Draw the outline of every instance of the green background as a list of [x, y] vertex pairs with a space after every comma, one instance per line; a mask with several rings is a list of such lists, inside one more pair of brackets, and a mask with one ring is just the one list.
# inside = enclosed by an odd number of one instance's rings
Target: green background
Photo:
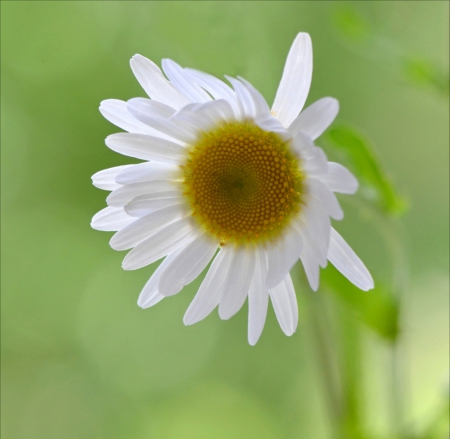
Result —
[[[300, 311], [299, 328], [290, 339], [282, 334], [271, 308], [262, 337], [255, 347], [248, 346], [246, 305], [231, 321], [221, 322], [216, 312], [197, 325], [184, 327], [181, 319], [199, 284], [199, 279], [180, 294], [144, 311], [136, 306], [137, 295], [156, 266], [128, 273], [121, 269], [123, 254], [114, 251], [107, 245], [111, 234], [91, 230], [90, 218], [105, 205], [106, 192], [93, 188], [89, 177], [97, 171], [132, 161], [107, 149], [103, 138], [119, 130], [101, 117], [97, 107], [102, 99], [144, 96], [129, 67], [129, 58], [137, 52], [160, 64], [161, 58], [173, 58], [182, 65], [216, 74], [241, 75], [253, 83], [271, 104], [276, 91], [288, 49], [298, 31], [311, 33], [314, 51], [313, 82], [307, 105], [326, 95], [338, 98], [342, 107], [336, 123], [355, 127], [369, 140], [389, 177], [409, 202], [409, 212], [396, 222], [395, 235], [404, 242], [410, 280], [403, 286], [399, 345], [402, 367], [401, 418], [392, 415], [391, 375], [389, 371], [390, 344], [338, 296], [319, 290], [320, 314], [332, 339], [337, 338], [347, 370], [355, 370], [357, 417], [364, 438], [389, 437], [401, 421], [416, 435], [426, 432], [441, 409], [448, 391], [448, 30], [448, 2], [393, 1], [387, 2], [188, 2], [1, 2], [2, 284], [2, 439], [65, 439], [112, 438], [213, 439], [335, 438], [326, 403], [327, 392], [318, 369], [310, 320], [310, 293], [299, 266], [294, 274]], [[362, 189], [353, 203], [348, 196], [340, 197], [347, 216], [337, 227], [373, 273], [376, 283], [390, 284], [393, 270], [389, 246], [372, 211], [363, 205], [371, 196]], [[330, 157], [339, 155], [330, 144], [318, 139]], [[381, 313], [372, 327], [389, 318]]]

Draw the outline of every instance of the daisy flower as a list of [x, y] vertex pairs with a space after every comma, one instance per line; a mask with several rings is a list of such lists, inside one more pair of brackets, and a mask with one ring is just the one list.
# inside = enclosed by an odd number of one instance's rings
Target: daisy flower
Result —
[[132, 71], [149, 98], [133, 98], [128, 101], [106, 100], [101, 103], [100, 110], [105, 118], [125, 131], [106, 137], [106, 145], [118, 153], [143, 160], [140, 164], [120, 166], [98, 172], [92, 177], [94, 186], [111, 192], [106, 199], [108, 206], [93, 217], [92, 226], [96, 230], [117, 231], [109, 243], [114, 250], [130, 250], [123, 262], [123, 269], [134, 270], [164, 259], [142, 290], [137, 304], [145, 309], [179, 292], [211, 265], [184, 317], [184, 324], [189, 325], [204, 319], [217, 305], [220, 318], [228, 319], [238, 312], [248, 296], [248, 340], [253, 346], [259, 338], [265, 322], [269, 297], [282, 330], [288, 335], [294, 334], [298, 320], [298, 311], [295, 292], [289, 272], [297, 260], [301, 260], [311, 288], [317, 291], [319, 284], [319, 267], [325, 267], [328, 260], [345, 276], [363, 291], [373, 288], [373, 281], [366, 267], [331, 225], [331, 220], [343, 219], [343, 212], [334, 193], [354, 194], [359, 183], [348, 170], [339, 164], [327, 161], [326, 153], [313, 143], [334, 120], [339, 108], [337, 100], [328, 97], [321, 99], [302, 111], [310, 86], [312, 74], [312, 46], [309, 34], [299, 33], [292, 44], [272, 108], [252, 85], [243, 78], [226, 77], [228, 83], [206, 73], [182, 67], [170, 59], [162, 60], [163, 73], [152, 61], [140, 55], [131, 58]]

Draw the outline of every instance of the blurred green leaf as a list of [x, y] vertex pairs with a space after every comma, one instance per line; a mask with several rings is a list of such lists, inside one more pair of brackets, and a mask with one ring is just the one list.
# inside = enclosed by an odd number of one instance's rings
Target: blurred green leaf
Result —
[[325, 137], [326, 141], [334, 148], [343, 153], [350, 162], [352, 169], [355, 174], [365, 185], [366, 189], [362, 194], [372, 201], [375, 200], [381, 210], [387, 213], [398, 214], [404, 213], [407, 206], [406, 200], [397, 192], [393, 184], [385, 172], [373, 148], [368, 140], [364, 136], [354, 129], [350, 127], [341, 125], [333, 128], [328, 131]]
[[444, 73], [443, 71], [426, 59], [415, 57], [409, 57], [404, 60], [403, 65], [404, 74], [406, 78], [411, 84], [421, 86], [430, 86], [436, 90], [440, 94], [448, 98], [449, 96], [449, 75]]
[[445, 439], [449, 437], [450, 429], [450, 395], [447, 395], [445, 403], [441, 407], [437, 414], [433, 419], [430, 425], [426, 430], [425, 434], [420, 436], [419, 439]]
[[358, 12], [354, 9], [349, 7], [341, 7], [334, 10], [332, 14], [332, 22], [334, 26], [342, 36], [354, 42], [361, 42], [367, 39], [371, 32], [368, 21]]
[[349, 306], [357, 315], [361, 321], [383, 338], [393, 341], [397, 338], [399, 331], [399, 310], [397, 302], [391, 292], [384, 286], [378, 284], [375, 289], [368, 292], [363, 292], [352, 284], [333, 267], [329, 265], [321, 274], [324, 288], [333, 294], [340, 300]]
[[358, 9], [350, 6], [337, 6], [332, 12], [330, 19], [333, 27], [342, 41], [347, 44], [349, 49], [356, 50], [358, 55], [371, 60], [376, 63], [377, 68], [383, 67], [397, 77], [398, 81], [406, 82], [410, 85], [417, 87], [427, 87], [435, 91], [442, 96], [448, 99], [449, 95], [449, 73], [422, 55], [411, 53], [411, 49], [405, 47], [396, 39], [382, 31], [376, 25], [371, 23]]

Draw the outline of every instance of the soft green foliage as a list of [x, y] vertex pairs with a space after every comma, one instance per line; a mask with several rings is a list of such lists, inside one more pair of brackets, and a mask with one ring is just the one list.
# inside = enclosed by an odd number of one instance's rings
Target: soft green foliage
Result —
[[356, 315], [362, 322], [374, 331], [380, 336], [394, 342], [399, 333], [399, 313], [398, 304], [393, 295], [393, 292], [378, 282], [375, 289], [363, 293], [338, 272], [334, 267], [330, 266], [322, 274], [322, 279], [324, 288], [335, 295], [347, 305]]
[[368, 186], [363, 193], [370, 201], [375, 201], [384, 212], [398, 214], [403, 212], [406, 206], [406, 202], [397, 192], [389, 178], [386, 174], [374, 149], [368, 140], [354, 129], [347, 126], [338, 126], [330, 129], [327, 133], [326, 139], [332, 147], [342, 152], [350, 163], [352, 170], [359, 179]]
[[381, 68], [389, 72], [401, 80], [415, 87], [428, 88], [435, 91], [442, 97], [448, 99], [449, 95], [449, 75], [448, 66], [442, 66], [428, 58], [427, 50], [418, 53], [408, 48], [406, 44], [401, 44], [386, 32], [385, 26], [371, 23], [361, 9], [348, 5], [342, 6], [338, 3], [330, 15], [332, 25], [336, 32], [349, 47], [356, 51], [363, 57], [369, 59], [375, 68]]
[[360, 43], [366, 41], [371, 34], [370, 26], [366, 19], [352, 7], [339, 7], [333, 11], [332, 18], [333, 23], [336, 28], [343, 36], [351, 41]]
[[412, 83], [421, 86], [429, 86], [437, 91], [443, 97], [448, 99], [449, 93], [449, 86], [450, 82], [448, 74], [445, 73], [435, 65], [434, 65], [428, 60], [422, 58], [410, 57], [405, 60], [404, 65], [405, 77]]
[[[211, 1], [94, 2], [2, 1], [1, 6], [2, 359], [2, 439], [298, 439], [442, 439], [448, 436], [447, 404], [441, 403], [448, 365], [448, 2], [308, 2], [276, 1], [229, 2]], [[241, 75], [253, 83], [271, 104], [290, 44], [299, 30], [311, 33], [314, 49], [314, 74], [307, 105], [324, 96], [336, 96], [342, 109], [336, 122], [318, 141], [329, 157], [351, 168], [363, 185], [355, 196], [340, 195], [346, 218], [336, 227], [374, 275], [376, 289], [361, 293], [331, 266], [322, 271], [319, 292], [311, 292], [299, 263], [292, 271], [299, 305], [299, 328], [291, 338], [282, 335], [271, 305], [262, 337], [254, 348], [247, 345], [247, 306], [228, 322], [221, 321], [215, 312], [197, 325], [184, 327], [182, 318], [202, 279], [198, 279], [178, 294], [145, 311], [136, 306], [137, 295], [158, 264], [130, 273], [120, 269], [124, 255], [107, 246], [112, 233], [99, 233], [88, 226], [93, 215], [105, 206], [106, 193], [92, 187], [90, 176], [101, 169], [136, 162], [109, 150], [104, 144], [105, 136], [120, 131], [98, 113], [99, 102], [109, 98], [126, 99], [145, 95], [130, 71], [128, 60], [137, 52], [159, 63], [164, 56], [216, 75]], [[401, 218], [408, 240], [405, 251], [411, 265], [411, 281], [399, 288], [390, 234], [378, 233], [390, 225], [394, 214], [405, 212], [404, 198], [410, 200], [410, 213]], [[400, 366], [393, 379], [392, 352], [399, 352]]]

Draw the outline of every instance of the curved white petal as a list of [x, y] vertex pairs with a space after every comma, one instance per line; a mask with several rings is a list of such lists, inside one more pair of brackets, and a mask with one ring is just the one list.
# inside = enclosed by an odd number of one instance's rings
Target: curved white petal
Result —
[[274, 288], [269, 290], [269, 294], [279, 323], [281, 328], [286, 335], [291, 336], [296, 330], [298, 322], [298, 307], [295, 292], [290, 275], [288, 274], [282, 282]]
[[289, 52], [285, 65], [282, 77], [272, 108], [272, 112], [281, 122], [285, 127], [289, 127], [298, 115], [302, 109], [306, 100], [310, 87], [312, 75], [312, 45], [310, 36], [306, 33], [299, 33], [293, 43]]
[[[176, 205], [185, 205], [185, 199], [180, 196], [180, 193], [176, 192], [175, 193], [165, 192], [167, 193], [158, 193], [159, 197], [147, 198], [146, 199], [146, 195], [137, 197], [130, 201], [124, 208], [125, 212], [129, 215], [133, 217], [143, 217], [157, 210], [171, 206]], [[164, 194], [166, 194], [166, 197], [163, 197]]]
[[318, 262], [321, 267], [325, 268], [327, 264], [327, 256], [330, 237], [331, 223], [329, 216], [321, 204], [313, 198], [308, 201], [308, 206], [305, 206], [302, 213], [302, 220], [297, 222], [302, 230], [306, 231], [308, 235], [307, 239], [309, 243], [315, 250]]
[[270, 115], [270, 109], [265, 99], [257, 89], [249, 82], [242, 77], [238, 77], [239, 81], [245, 86], [248, 91], [251, 98], [252, 98], [255, 110], [255, 118], [257, 118], [266, 115]]
[[135, 246], [165, 226], [175, 221], [188, 215], [187, 211], [181, 208], [180, 204], [160, 209], [138, 219], [131, 224], [117, 232], [110, 240], [110, 246], [116, 250], [125, 250]]
[[247, 296], [253, 275], [255, 264], [255, 253], [252, 249], [234, 249], [234, 256], [229, 269], [227, 276], [224, 282], [223, 293], [220, 300], [219, 307], [219, 314], [220, 318], [225, 320], [230, 318], [240, 310]]
[[150, 181], [126, 185], [114, 190], [106, 199], [108, 205], [115, 207], [123, 207], [134, 198], [142, 195], [177, 190], [180, 183], [169, 180], [154, 180]]
[[325, 97], [312, 104], [299, 114], [289, 127], [289, 131], [295, 136], [299, 132], [303, 132], [307, 134], [314, 140], [320, 136], [331, 124], [333, 122], [339, 111], [339, 103], [336, 99], [329, 97]]
[[100, 189], [107, 190], [111, 191], [116, 189], [121, 186], [115, 181], [115, 177], [122, 171], [130, 167], [130, 165], [122, 165], [124, 166], [119, 166], [103, 170], [96, 173], [92, 176], [92, 182], [94, 186]]
[[[309, 283], [313, 291], [317, 291], [319, 284], [319, 264], [320, 260], [318, 252], [316, 248], [317, 244], [315, 243], [313, 238], [308, 228], [304, 226], [298, 228], [303, 240], [303, 246], [302, 251], [300, 257]], [[297, 228], [298, 226], [295, 224]]]
[[315, 146], [313, 152], [313, 156], [308, 158], [303, 164], [303, 168], [309, 176], [314, 177], [320, 176], [324, 174], [328, 173], [328, 163], [327, 158], [324, 152], [321, 148]]
[[262, 115], [256, 118], [254, 121], [255, 124], [265, 131], [277, 133], [281, 137], [286, 141], [289, 141], [292, 137], [288, 130], [281, 125], [280, 121], [273, 116], [269, 112], [269, 114]]
[[201, 104], [192, 104], [182, 109], [173, 116], [172, 120], [189, 122], [196, 130], [204, 131], [208, 131], [218, 127], [221, 123], [231, 121], [235, 119], [234, 113], [229, 103], [224, 100], [216, 100]]
[[225, 75], [226, 79], [231, 83], [233, 87], [244, 110], [243, 118], [247, 117], [254, 119], [257, 114], [257, 110], [256, 105], [250, 92], [246, 86], [242, 82], [235, 78]]
[[182, 146], [168, 140], [142, 134], [128, 133], [117, 133], [107, 137], [105, 141], [106, 145], [112, 150], [124, 155], [144, 160], [148, 160], [170, 164], [179, 164], [186, 156], [186, 149]]
[[321, 181], [332, 191], [335, 192], [347, 194], [354, 194], [358, 189], [359, 184], [356, 178], [348, 169], [341, 165], [337, 163], [332, 162], [328, 162], [328, 173], [324, 174], [320, 176]]
[[250, 345], [255, 345], [261, 335], [266, 319], [268, 304], [268, 289], [266, 285], [267, 269], [267, 257], [264, 250], [257, 250], [256, 253], [255, 268], [251, 284], [249, 289], [248, 298], [249, 313], [248, 314], [248, 340]]
[[202, 234], [186, 246], [163, 272], [159, 281], [158, 288], [160, 293], [165, 296], [171, 296], [178, 293], [183, 287], [191, 282], [198, 277], [214, 256], [218, 246], [217, 242], [213, 241], [204, 234]]
[[190, 102], [190, 100], [184, 95], [172, 84], [166, 79], [157, 65], [150, 60], [138, 54], [131, 57], [130, 64], [133, 72], [142, 87], [150, 98], [163, 103], [177, 110]]
[[122, 185], [137, 183], [153, 180], [175, 180], [179, 174], [179, 168], [173, 165], [155, 162], [147, 162], [129, 166], [117, 173], [115, 180], [118, 183]]
[[321, 203], [325, 210], [333, 219], [337, 220], [341, 220], [344, 215], [342, 210], [336, 197], [333, 192], [328, 189], [324, 183], [317, 179], [313, 178], [309, 178], [307, 181], [309, 195], [314, 198], [320, 203]]
[[236, 92], [224, 82], [213, 76], [197, 70], [186, 68], [188, 69], [184, 69], [189, 78], [194, 81], [211, 95], [215, 99], [224, 99], [230, 104], [233, 109], [235, 118], [240, 119], [244, 114], [242, 105], [236, 95]]
[[305, 161], [313, 159], [316, 155], [316, 148], [313, 141], [310, 136], [305, 133], [301, 132], [297, 132], [293, 137], [292, 146], [294, 150], [299, 155], [301, 159], [305, 160]]
[[185, 144], [194, 142], [196, 138], [196, 133], [186, 129], [186, 126], [182, 126], [169, 119], [175, 112], [170, 112], [171, 108], [157, 102], [141, 98], [132, 98], [127, 103], [127, 107], [130, 113], [137, 118], [137, 119], [161, 133]]
[[171, 253], [165, 258], [154, 272], [142, 290], [139, 296], [138, 301], [138, 306], [145, 309], [150, 307], [161, 301], [165, 297], [159, 293], [158, 286], [159, 280], [161, 275], [164, 271], [172, 262], [178, 255], [181, 251], [181, 248]]
[[301, 236], [295, 228], [290, 227], [283, 238], [277, 241], [268, 248], [268, 263], [267, 286], [269, 288], [273, 288], [279, 284], [287, 275], [300, 256], [302, 250], [303, 244]]
[[123, 101], [114, 99], [109, 99], [101, 102], [99, 109], [101, 113], [107, 120], [123, 130], [134, 133], [145, 134], [167, 139], [169, 137], [162, 133], [161, 133], [138, 120], [128, 111], [127, 103]]
[[150, 264], [176, 250], [197, 236], [198, 230], [193, 226], [190, 217], [185, 217], [170, 224], [140, 243], [132, 250], [128, 253], [123, 262], [122, 267], [126, 270], [132, 270], [140, 268]]
[[196, 295], [185, 314], [183, 319], [184, 325], [191, 325], [203, 319], [219, 304], [223, 289], [224, 282], [234, 255], [233, 251], [228, 251], [228, 247], [222, 247], [215, 258]]
[[190, 80], [189, 76], [186, 73], [183, 68], [174, 61], [170, 59], [162, 59], [162, 67], [166, 75], [175, 86], [192, 102], [207, 102], [212, 98], [200, 87], [194, 82]]
[[367, 291], [374, 288], [374, 281], [368, 270], [363, 263], [350, 247], [334, 228], [332, 228], [328, 255], [329, 261], [351, 282], [359, 288], [365, 291]]
[[91, 227], [96, 230], [103, 231], [116, 231], [131, 224], [135, 219], [127, 214], [122, 207], [106, 207], [93, 216], [91, 223]]

